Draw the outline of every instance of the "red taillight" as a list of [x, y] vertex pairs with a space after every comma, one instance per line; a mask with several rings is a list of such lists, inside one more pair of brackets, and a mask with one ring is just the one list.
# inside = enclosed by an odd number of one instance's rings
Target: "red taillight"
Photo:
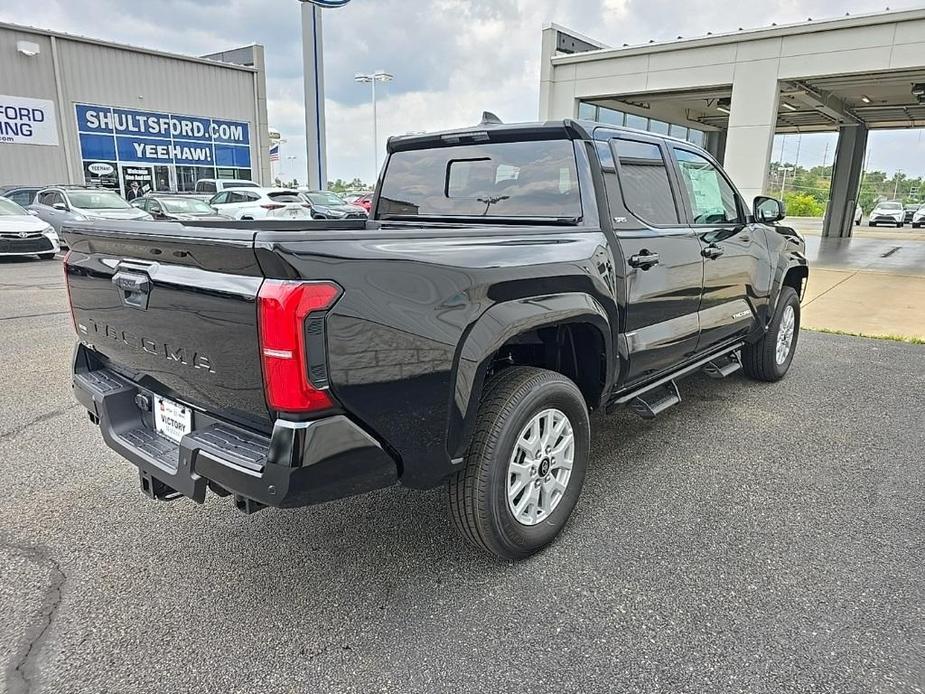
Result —
[[269, 210], [273, 210], [282, 209], [286, 206], [283, 204], [266, 203], [268, 204], [261, 204], [260, 206], [264, 209]]
[[331, 307], [342, 292], [337, 285], [329, 282], [303, 282], [266, 279], [258, 292], [258, 312], [261, 350], [266, 398], [271, 409], [287, 412], [307, 412], [329, 408], [334, 404], [328, 392], [314, 386], [309, 379], [309, 358], [306, 342], [306, 320], [310, 313], [322, 311]]
[[68, 274], [69, 258], [72, 252], [70, 248], [65, 255], [62, 265], [63, 269], [65, 285], [72, 326], [77, 333], [77, 323], [71, 296]]

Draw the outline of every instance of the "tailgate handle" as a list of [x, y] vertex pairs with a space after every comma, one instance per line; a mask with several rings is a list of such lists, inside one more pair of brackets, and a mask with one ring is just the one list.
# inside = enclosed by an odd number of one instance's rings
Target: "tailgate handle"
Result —
[[119, 271], [113, 276], [112, 281], [114, 285], [118, 288], [121, 300], [124, 305], [146, 311], [147, 307], [151, 284], [149, 277], [146, 275]]

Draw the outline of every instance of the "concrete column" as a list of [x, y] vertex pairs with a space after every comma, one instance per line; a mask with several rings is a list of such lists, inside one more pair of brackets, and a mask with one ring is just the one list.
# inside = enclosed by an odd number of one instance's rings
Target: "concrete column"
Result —
[[723, 130], [705, 131], [704, 147], [720, 164], [724, 163], [726, 144], [726, 137], [727, 131]]
[[830, 189], [830, 198], [825, 217], [823, 228], [823, 237], [850, 237], [853, 232], [853, 220], [857, 202], [862, 168], [867, 146], [868, 128], [862, 125], [847, 127], [840, 127]]
[[746, 205], [750, 206], [753, 198], [763, 193], [766, 187], [768, 168], [776, 126], [779, 95], [778, 77], [779, 59], [738, 62], [735, 67], [729, 122], [726, 138], [724, 167], [744, 197]]
[[[549, 26], [543, 29], [542, 34], [540, 65], [541, 66], [539, 108], [539, 121], [544, 121], [553, 118], [552, 93], [553, 89], [552, 76], [553, 71], [551, 59], [557, 52], [557, 28]], [[572, 113], [569, 117], [575, 117]]]

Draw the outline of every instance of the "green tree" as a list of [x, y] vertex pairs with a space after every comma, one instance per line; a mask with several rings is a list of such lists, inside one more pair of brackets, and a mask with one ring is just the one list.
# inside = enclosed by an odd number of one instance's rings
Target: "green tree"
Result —
[[356, 177], [349, 182], [337, 177], [334, 181], [328, 181], [328, 190], [340, 194], [357, 191], [369, 190], [370, 186], [362, 181], [359, 177]]
[[786, 192], [784, 196], [784, 201], [787, 215], [795, 217], [817, 217], [822, 216], [825, 208], [824, 204], [820, 202], [811, 194], [800, 192]]

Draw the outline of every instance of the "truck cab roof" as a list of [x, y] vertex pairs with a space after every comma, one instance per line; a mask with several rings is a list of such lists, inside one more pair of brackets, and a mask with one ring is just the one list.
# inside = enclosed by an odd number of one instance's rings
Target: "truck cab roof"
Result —
[[400, 151], [460, 144], [476, 144], [480, 142], [505, 142], [530, 139], [535, 140], [569, 139], [576, 140], [593, 140], [608, 139], [616, 132], [638, 135], [681, 143], [699, 150], [703, 148], [677, 137], [589, 120], [563, 119], [535, 122], [504, 123], [484, 120], [480, 123], [469, 127], [424, 133], [418, 133], [391, 137], [388, 142], [388, 153]]

